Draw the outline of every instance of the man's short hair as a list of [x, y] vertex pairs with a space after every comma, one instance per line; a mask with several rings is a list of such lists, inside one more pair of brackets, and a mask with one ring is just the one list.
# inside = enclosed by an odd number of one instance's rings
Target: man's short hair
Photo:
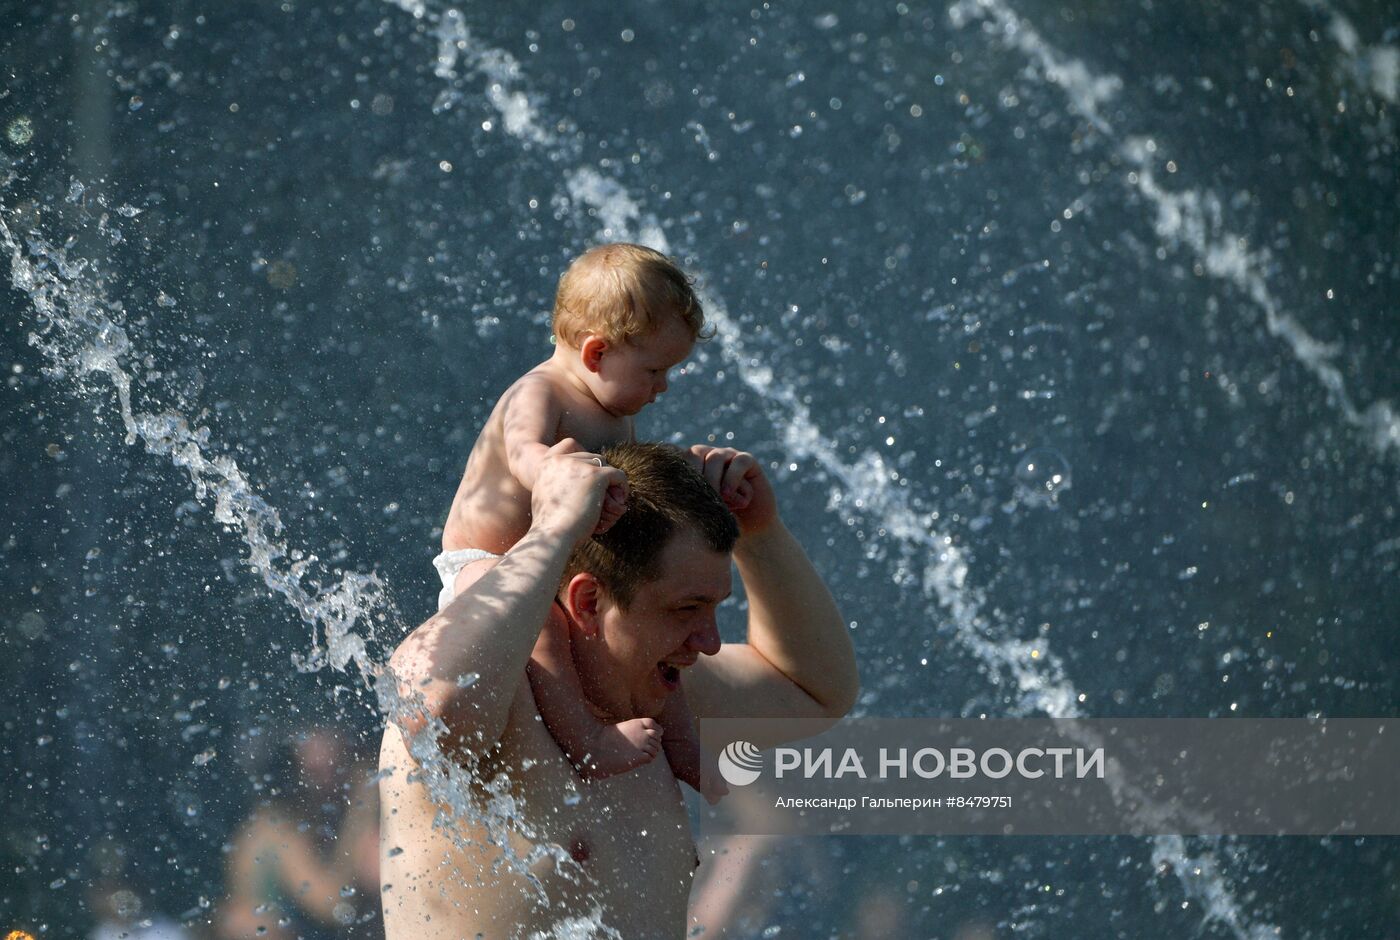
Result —
[[659, 443], [624, 443], [602, 451], [607, 462], [626, 473], [629, 490], [625, 512], [606, 533], [586, 539], [573, 550], [564, 574], [563, 584], [582, 571], [594, 575], [619, 606], [626, 610], [640, 587], [663, 576], [661, 560], [664, 548], [675, 531], [688, 527], [716, 552], [731, 552], [739, 536], [738, 523], [706, 479], [693, 467], [678, 447]]
[[551, 326], [557, 341], [576, 349], [588, 333], [596, 334], [616, 344], [645, 335], [659, 327], [660, 318], [673, 315], [680, 317], [694, 341], [706, 339], [714, 332], [706, 328], [703, 308], [694, 291], [691, 279], [669, 257], [648, 247], [627, 243], [613, 243], [596, 246], [574, 260], [559, 281]]

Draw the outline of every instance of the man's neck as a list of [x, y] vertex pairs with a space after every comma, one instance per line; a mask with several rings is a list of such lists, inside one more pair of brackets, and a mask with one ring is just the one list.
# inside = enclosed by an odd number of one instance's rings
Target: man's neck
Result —
[[571, 616], [562, 599], [556, 596], [555, 602], [563, 616], [569, 633], [570, 643], [571, 664], [584, 687], [584, 701], [594, 718], [602, 722], [610, 724], [625, 720], [625, 716], [613, 715], [593, 700], [588, 694], [583, 678], [587, 675], [586, 666], [579, 658], [579, 644], [576, 640], [576, 622]]

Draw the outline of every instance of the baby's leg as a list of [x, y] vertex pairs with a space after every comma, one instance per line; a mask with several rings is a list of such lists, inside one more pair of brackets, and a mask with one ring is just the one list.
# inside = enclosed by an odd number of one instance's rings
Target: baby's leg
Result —
[[660, 719], [664, 730], [663, 744], [668, 762], [675, 776], [692, 787], [712, 805], [729, 792], [713, 761], [705, 760], [697, 729], [682, 688], [668, 696]]
[[574, 667], [567, 627], [559, 618], [551, 617], [540, 635], [526, 669], [540, 714], [551, 735], [584, 779], [596, 779], [623, 773], [653, 760], [660, 751], [663, 727], [652, 718], [633, 719], [615, 724], [601, 723], [588, 708], [580, 679]]
[[500, 556], [491, 556], [483, 558], [479, 558], [466, 564], [457, 572], [452, 585], [452, 599], [460, 597], [472, 584], [483, 576], [500, 562]]

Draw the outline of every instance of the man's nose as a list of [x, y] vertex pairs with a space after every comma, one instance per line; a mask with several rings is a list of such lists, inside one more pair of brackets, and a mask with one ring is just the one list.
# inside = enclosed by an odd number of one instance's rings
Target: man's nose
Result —
[[702, 627], [692, 632], [688, 638], [686, 646], [690, 649], [704, 655], [715, 655], [720, 649], [722, 644], [716, 620], [711, 616]]
[[663, 374], [654, 384], [655, 394], [661, 394], [667, 391], [669, 386], [668, 377]]

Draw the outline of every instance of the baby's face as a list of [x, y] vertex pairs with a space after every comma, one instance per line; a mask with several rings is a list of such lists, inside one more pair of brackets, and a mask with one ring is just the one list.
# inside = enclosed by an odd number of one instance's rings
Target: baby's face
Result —
[[612, 413], [619, 415], [634, 415], [668, 389], [668, 372], [688, 357], [693, 345], [689, 331], [678, 316], [665, 317], [659, 327], [646, 335], [610, 346], [602, 357], [597, 375], [598, 382], [595, 391], [601, 404]]

